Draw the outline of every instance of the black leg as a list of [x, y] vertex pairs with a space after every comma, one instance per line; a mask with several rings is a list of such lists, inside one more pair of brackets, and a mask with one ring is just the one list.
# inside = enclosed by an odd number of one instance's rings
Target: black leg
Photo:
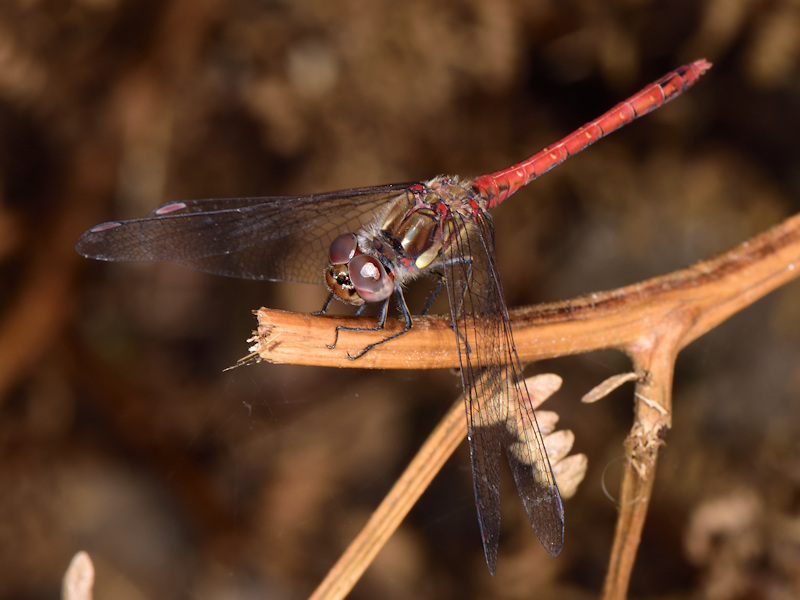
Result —
[[[410, 330], [412, 326], [412, 319], [403, 295], [401, 290], [397, 288], [394, 293], [400, 310], [404, 320], [404, 328], [400, 331], [393, 334], [377, 342], [368, 345], [354, 355], [348, 354], [349, 360], [356, 360], [363, 356], [373, 348], [398, 337], [404, 334]], [[333, 349], [337, 344], [340, 331], [366, 332], [375, 331], [379, 331], [384, 328], [388, 310], [389, 299], [387, 299], [382, 306], [379, 317], [378, 324], [374, 327], [352, 327], [340, 325], [336, 326], [334, 343], [327, 347]]]
[[429, 297], [427, 301], [420, 314], [424, 316], [428, 313], [441, 291], [441, 290], [445, 282], [444, 275], [440, 272], [434, 270], [431, 274], [437, 278], [437, 283], [435, 288]]
[[[404, 328], [400, 331], [393, 334], [377, 342], [368, 345], [355, 355], [348, 354], [349, 360], [355, 360], [363, 356], [373, 348], [384, 343], [397, 338], [406, 333], [412, 328], [412, 319], [403, 295], [401, 289], [396, 289], [395, 294], [396, 300], [404, 320]], [[385, 323], [386, 313], [386, 307], [384, 307], [378, 327], [372, 330], [382, 329]]]
[[[379, 317], [378, 323], [376, 327], [369, 328], [367, 327], [354, 327], [339, 325], [336, 326], [335, 331], [335, 337], [333, 343], [327, 346], [330, 349], [334, 349], [338, 342], [339, 332], [343, 330], [346, 331], [360, 332], [379, 331], [384, 327], [388, 309], [389, 299], [387, 298], [383, 303]], [[363, 352], [359, 354], [360, 356]]]
[[458, 295], [457, 304], [454, 311], [452, 311], [455, 315], [460, 314], [467, 288], [471, 279], [471, 276], [473, 264], [473, 260], [471, 256], [465, 256], [456, 258], [450, 259], [444, 263], [444, 266], [451, 266], [461, 264], [466, 265], [466, 276], [460, 291]]
[[324, 303], [322, 308], [318, 311], [311, 313], [313, 315], [321, 315], [326, 313], [332, 300], [334, 296], [333, 292], [331, 292], [328, 296]]
[[[466, 265], [466, 276], [454, 301], [458, 302], [451, 312], [451, 327], [456, 334], [465, 345], [467, 352], [470, 352], [470, 347], [468, 342], [463, 335], [458, 329], [454, 320], [461, 312], [468, 285], [470, 281], [473, 265], [473, 261], [471, 256], [466, 256], [451, 259], [445, 262], [445, 266], [462, 265]], [[445, 282], [443, 277], [442, 282]]]

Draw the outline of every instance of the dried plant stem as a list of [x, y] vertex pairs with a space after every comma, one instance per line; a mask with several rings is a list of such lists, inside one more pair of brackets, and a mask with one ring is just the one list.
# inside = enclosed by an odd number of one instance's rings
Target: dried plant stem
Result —
[[[614, 290], [587, 295], [567, 301], [518, 309], [510, 312], [519, 358], [524, 362], [603, 349], [618, 349], [629, 355], [640, 378], [636, 386], [634, 423], [626, 444], [627, 457], [623, 479], [620, 512], [604, 592], [604, 598], [625, 598], [652, 490], [658, 450], [671, 424], [671, 392], [674, 362], [681, 349], [735, 313], [797, 276], [800, 262], [800, 216], [795, 216], [714, 258], [670, 274]], [[350, 361], [347, 356], [399, 329], [400, 323], [390, 322], [383, 332], [341, 334], [336, 349], [329, 349], [335, 324], [370, 326], [371, 320], [302, 315], [263, 309], [257, 311], [259, 326], [252, 352], [269, 362], [363, 368], [451, 368], [459, 365], [455, 341], [447, 317], [415, 318], [412, 330], [392, 342], [377, 346], [357, 361]]]
[[[732, 315], [798, 275], [800, 256], [800, 216], [795, 216], [715, 258], [675, 272], [614, 290], [594, 293], [569, 300], [520, 308], [510, 311], [517, 351], [523, 362], [610, 348], [620, 349], [630, 354], [642, 340], [653, 336], [658, 324], [668, 320], [686, 324], [678, 346], [683, 347]], [[259, 326], [253, 349], [264, 361], [276, 363], [361, 368], [431, 369], [458, 367], [457, 347], [447, 317], [414, 317], [411, 331], [389, 343], [377, 346], [356, 361], [348, 360], [347, 353], [352, 354], [400, 329], [401, 322], [389, 319], [384, 330], [375, 332], [341, 332], [336, 348], [328, 349], [336, 325], [374, 327], [374, 319], [322, 316], [263, 309], [256, 311]]]
[[344, 598], [349, 592], [430, 483], [467, 434], [463, 397], [459, 397], [431, 434], [356, 538], [342, 555], [312, 595], [310, 600], [334, 600]]
[[652, 344], [643, 343], [630, 351], [637, 372], [644, 374], [636, 384], [635, 397], [634, 425], [625, 443], [625, 462], [620, 500], [620, 507], [612, 550], [604, 587], [603, 598], [625, 598], [652, 493], [659, 448], [671, 421], [671, 393], [674, 363], [678, 350], [677, 342], [681, 329], [666, 322], [662, 328], [664, 335], [652, 335]]

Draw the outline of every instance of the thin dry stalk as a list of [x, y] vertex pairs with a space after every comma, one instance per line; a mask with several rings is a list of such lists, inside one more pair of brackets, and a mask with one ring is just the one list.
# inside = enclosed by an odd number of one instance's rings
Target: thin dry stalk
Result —
[[467, 432], [464, 410], [463, 398], [459, 398], [452, 406], [423, 445], [354, 541], [350, 545], [311, 596], [309, 600], [338, 600], [346, 596], [431, 482], [435, 476], [465, 437]]
[[[615, 290], [596, 293], [561, 302], [518, 309], [510, 312], [519, 356], [525, 362], [604, 349], [618, 349], [629, 355], [639, 379], [635, 389], [635, 419], [626, 443], [626, 462], [623, 478], [620, 509], [603, 598], [625, 598], [652, 491], [658, 451], [671, 424], [671, 393], [674, 363], [681, 349], [732, 315], [797, 276], [800, 259], [800, 214], [716, 257], [679, 271]], [[331, 342], [335, 325], [370, 325], [370, 320], [305, 315], [262, 309], [257, 312], [259, 329], [252, 341], [255, 355], [268, 362], [362, 368], [452, 368], [458, 365], [457, 350], [448, 318], [441, 317], [415, 318], [413, 330], [391, 342], [376, 347], [357, 361], [350, 361], [346, 356], [400, 328], [400, 323], [387, 322], [387, 331], [355, 334], [343, 332], [334, 351], [325, 346]]]

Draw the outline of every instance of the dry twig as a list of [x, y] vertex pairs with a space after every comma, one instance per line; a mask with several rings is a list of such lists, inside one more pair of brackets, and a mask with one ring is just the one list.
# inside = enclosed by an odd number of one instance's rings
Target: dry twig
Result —
[[62, 586], [62, 600], [92, 600], [92, 594], [94, 582], [94, 567], [90, 557], [86, 552], [80, 551], [74, 555], [64, 576]]

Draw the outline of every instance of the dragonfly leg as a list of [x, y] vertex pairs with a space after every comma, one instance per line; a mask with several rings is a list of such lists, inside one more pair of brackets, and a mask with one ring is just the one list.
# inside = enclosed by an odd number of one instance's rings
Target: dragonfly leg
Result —
[[[473, 258], [469, 255], [449, 259], [443, 263], [446, 266], [462, 265], [465, 269], [465, 275], [461, 284], [460, 289], [452, 300], [457, 302], [451, 311], [451, 321], [450, 326], [464, 344], [467, 352], [470, 352], [470, 346], [464, 335], [460, 332], [456, 326], [455, 320], [461, 312], [469, 283], [471, 279], [473, 264]], [[444, 282], [444, 277], [442, 277], [442, 285]]]
[[328, 296], [320, 310], [314, 312], [310, 314], [314, 315], [322, 315], [326, 313], [334, 296], [332, 291]]
[[[348, 352], [349, 360], [355, 360], [363, 356], [373, 348], [384, 343], [397, 338], [406, 333], [411, 329], [412, 325], [411, 315], [409, 311], [404, 297], [400, 289], [396, 289], [395, 294], [396, 300], [404, 320], [404, 328], [401, 330], [377, 342], [368, 345], [356, 354], [351, 356]], [[380, 316], [378, 327], [371, 329], [373, 331], [382, 329], [384, 327], [388, 305], [388, 298]]]
[[445, 282], [444, 275], [440, 272], [434, 270], [431, 274], [437, 278], [437, 282], [436, 286], [431, 294], [428, 299], [420, 314], [424, 316], [428, 313], [441, 291]]
[[[404, 328], [398, 332], [394, 333], [379, 341], [366, 346], [354, 355], [348, 354], [349, 360], [355, 360], [363, 356], [373, 348], [386, 342], [396, 338], [404, 334], [411, 329], [412, 325], [411, 316], [401, 290], [397, 289], [395, 293], [398, 305], [404, 320]], [[337, 325], [335, 332], [335, 338], [333, 344], [327, 346], [332, 350], [338, 342], [339, 332], [343, 331], [362, 332], [379, 331], [384, 328], [388, 312], [389, 299], [386, 299], [382, 306], [377, 325], [374, 327], [353, 327], [341, 325]]]
[[444, 262], [444, 266], [448, 266], [463, 265], [466, 269], [465, 277], [461, 283], [461, 288], [457, 296], [457, 304], [454, 308], [453, 314], [455, 315], [460, 314], [468, 285], [471, 279], [473, 264], [473, 258], [470, 256], [463, 256], [450, 259]]
[[[334, 349], [338, 342], [339, 332], [345, 330], [343, 331], [361, 332], [378, 331], [384, 328], [387, 315], [389, 299], [386, 299], [383, 303], [379, 317], [378, 324], [374, 327], [354, 327], [341, 325], [337, 325], [335, 329], [335, 337], [333, 343], [326, 346], [330, 349]], [[361, 351], [358, 356], [363, 355], [364, 351]], [[358, 313], [362, 307], [360, 307]]]

